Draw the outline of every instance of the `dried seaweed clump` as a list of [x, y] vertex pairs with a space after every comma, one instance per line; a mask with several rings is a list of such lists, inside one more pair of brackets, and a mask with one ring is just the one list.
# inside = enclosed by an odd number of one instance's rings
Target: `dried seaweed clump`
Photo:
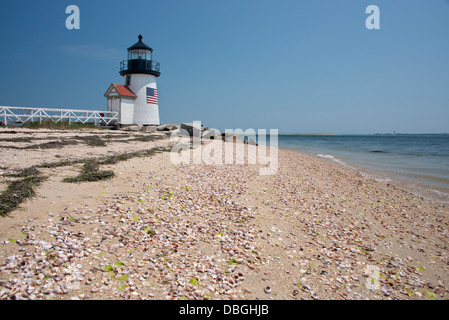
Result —
[[63, 179], [64, 182], [76, 183], [79, 182], [88, 182], [104, 180], [112, 178], [116, 174], [111, 170], [99, 170], [100, 163], [94, 160], [88, 160], [83, 166], [82, 170], [78, 176]]

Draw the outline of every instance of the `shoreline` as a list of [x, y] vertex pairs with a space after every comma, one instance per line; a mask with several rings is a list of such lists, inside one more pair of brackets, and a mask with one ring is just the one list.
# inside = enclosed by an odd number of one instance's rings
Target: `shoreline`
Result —
[[[290, 150], [279, 148], [279, 168], [275, 175], [259, 175], [260, 164], [205, 165], [201, 164], [173, 165], [167, 152], [148, 154], [139, 151], [171, 145], [164, 133], [158, 139], [150, 139], [152, 134], [115, 132], [71, 131], [36, 131], [24, 135], [0, 134], [3, 143], [0, 182], [3, 192], [6, 181], [15, 180], [5, 175], [38, 164], [77, 161], [38, 169], [48, 178], [36, 189], [36, 195], [22, 203], [19, 208], [2, 219], [0, 227], [0, 299], [58, 299], [93, 300], [114, 299], [185, 300], [209, 299], [228, 300], [278, 300], [447, 299], [449, 283], [448, 206], [419, 197], [395, 185], [376, 181], [348, 168]], [[89, 182], [66, 183], [61, 180], [78, 175], [83, 167], [82, 158], [103, 159], [107, 156], [123, 157], [124, 152], [136, 154], [116, 162], [102, 162], [99, 170], [115, 172], [111, 179]]]
[[375, 180], [378, 182], [383, 182], [393, 184], [415, 194], [416, 196], [420, 196], [432, 201], [445, 204], [449, 204], [449, 189], [441, 188], [412, 181], [401, 177], [395, 176], [394, 172], [388, 172], [364, 167], [354, 163], [346, 161], [343, 163], [335, 157], [329, 158], [325, 156], [321, 156], [318, 154], [304, 151], [297, 149], [291, 149], [283, 147], [278, 149], [296, 152], [305, 156], [313, 157], [325, 162], [334, 164], [343, 168], [357, 172], [367, 177]]

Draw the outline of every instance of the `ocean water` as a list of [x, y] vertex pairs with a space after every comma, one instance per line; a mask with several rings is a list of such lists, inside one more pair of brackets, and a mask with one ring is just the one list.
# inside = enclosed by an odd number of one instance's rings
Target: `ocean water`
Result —
[[344, 166], [365, 169], [364, 174], [380, 181], [388, 181], [393, 178], [435, 188], [446, 193], [449, 201], [449, 134], [399, 134], [397, 135], [278, 135], [278, 141], [279, 147], [313, 155], [327, 160], [336, 162]]

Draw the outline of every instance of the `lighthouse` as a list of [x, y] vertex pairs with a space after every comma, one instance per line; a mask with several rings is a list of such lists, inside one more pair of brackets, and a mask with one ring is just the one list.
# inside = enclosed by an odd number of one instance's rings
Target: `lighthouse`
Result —
[[158, 96], [156, 78], [160, 76], [160, 64], [152, 59], [153, 51], [149, 46], [142, 42], [142, 35], [138, 35], [138, 42], [128, 48], [128, 60], [123, 60], [120, 64], [120, 75], [124, 76], [124, 85], [112, 83], [105, 94], [108, 106], [108, 111], [114, 111], [119, 113], [119, 124], [124, 125], [136, 124], [143, 125], [160, 125], [158, 103]]

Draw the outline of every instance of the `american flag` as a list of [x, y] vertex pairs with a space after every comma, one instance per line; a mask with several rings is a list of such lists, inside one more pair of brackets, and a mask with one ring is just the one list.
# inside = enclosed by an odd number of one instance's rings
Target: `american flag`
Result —
[[157, 106], [158, 102], [157, 93], [157, 89], [153, 88], [146, 87], [147, 93], [147, 103], [152, 104], [156, 104]]

